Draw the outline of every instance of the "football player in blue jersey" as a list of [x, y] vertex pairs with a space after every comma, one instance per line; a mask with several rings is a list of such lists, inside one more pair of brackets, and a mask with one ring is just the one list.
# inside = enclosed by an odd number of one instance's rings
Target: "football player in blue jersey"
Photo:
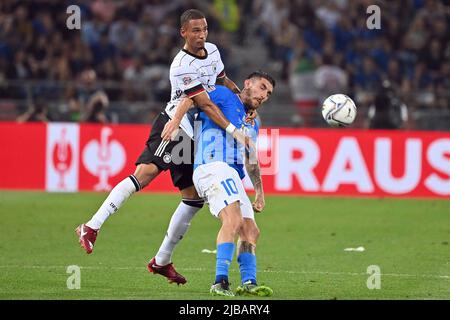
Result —
[[[218, 106], [234, 127], [245, 132], [253, 142], [247, 149], [224, 130], [218, 126], [204, 113], [200, 111], [195, 124], [195, 154], [193, 180], [199, 196], [206, 200], [213, 215], [221, 220], [222, 224], [217, 237], [216, 278], [209, 292], [214, 295], [234, 296], [229, 284], [228, 271], [235, 249], [235, 239], [239, 237], [237, 244], [237, 258], [241, 275], [242, 284], [237, 288], [236, 294], [247, 294], [261, 296], [270, 296], [274, 293], [270, 287], [257, 285], [256, 276], [256, 257], [255, 253], [256, 245], [259, 235], [259, 230], [254, 218], [254, 211], [261, 212], [264, 207], [264, 194], [259, 165], [257, 160], [255, 144], [260, 122], [249, 124], [245, 122], [246, 114], [259, 108], [264, 102], [268, 100], [274, 89], [275, 82], [271, 76], [266, 73], [258, 71], [249, 75], [244, 83], [244, 87], [241, 92], [237, 94], [223, 86], [217, 86], [215, 90], [209, 93], [211, 100]], [[177, 122], [192, 105], [183, 101], [175, 116], [162, 133], [164, 139], [169, 139], [173, 134], [173, 128], [177, 127]], [[255, 189], [256, 195], [255, 201], [252, 205], [244, 189], [242, 180], [245, 176], [244, 169], [244, 163]]]

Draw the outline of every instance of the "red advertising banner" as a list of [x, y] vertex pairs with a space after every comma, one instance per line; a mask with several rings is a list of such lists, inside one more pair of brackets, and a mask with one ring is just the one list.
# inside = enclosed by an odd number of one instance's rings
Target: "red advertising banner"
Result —
[[450, 132], [375, 131], [361, 130], [305, 129], [280, 129], [278, 143], [278, 169], [276, 173], [264, 177], [264, 185], [269, 192], [293, 194], [343, 195], [426, 197], [450, 197]]
[[[146, 125], [117, 125], [105, 126], [90, 124], [82, 124], [80, 132], [80, 162], [79, 185], [80, 190], [108, 191], [127, 176], [134, 173], [136, 160], [144, 149], [151, 127]], [[145, 189], [145, 191], [176, 191], [177, 189], [173, 187], [168, 172], [164, 172]]]
[[[382, 131], [339, 129], [310, 129], [270, 128], [261, 130], [258, 146], [265, 191], [269, 194], [279, 194], [411, 197], [450, 197], [450, 132]], [[0, 140], [3, 150], [0, 159], [0, 189], [35, 189], [55, 192], [94, 191], [107, 191], [135, 170], [134, 162], [144, 148], [151, 127], [144, 125], [101, 125], [62, 123], [32, 124], [0, 123]], [[176, 191], [166, 171], [144, 191]], [[251, 191], [251, 184], [246, 177], [244, 184]]]
[[45, 150], [46, 138], [46, 124], [32, 124], [0, 123], [0, 145], [1, 149], [0, 164], [0, 188], [15, 189], [45, 189], [45, 164], [46, 154]]

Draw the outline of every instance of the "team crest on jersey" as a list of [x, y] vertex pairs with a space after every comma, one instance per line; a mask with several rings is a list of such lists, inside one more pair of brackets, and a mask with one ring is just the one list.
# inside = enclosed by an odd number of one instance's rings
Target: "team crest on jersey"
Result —
[[167, 152], [166, 152], [163, 157], [163, 161], [168, 164], [169, 163], [171, 162], [171, 154]]
[[187, 85], [191, 83], [192, 81], [191, 77], [187, 76], [185, 78], [184, 76], [182, 80], [185, 86], [186, 85]]
[[212, 63], [213, 72], [216, 73], [217, 69], [217, 63], [215, 62]]

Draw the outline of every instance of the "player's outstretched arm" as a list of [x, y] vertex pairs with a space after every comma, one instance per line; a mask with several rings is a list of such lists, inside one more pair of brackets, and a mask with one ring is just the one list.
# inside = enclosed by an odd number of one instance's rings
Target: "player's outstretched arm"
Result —
[[245, 157], [245, 163], [247, 172], [252, 183], [254, 187], [255, 193], [255, 200], [253, 203], [253, 208], [256, 212], [260, 212], [264, 209], [265, 205], [265, 200], [262, 180], [260, 167], [258, 159], [250, 154], [250, 155]]
[[168, 140], [173, 139], [176, 135], [179, 129], [180, 124], [183, 117], [191, 107], [193, 107], [194, 102], [201, 109], [205, 112], [208, 117], [223, 129], [232, 134], [235, 128], [228, 119], [224, 116], [222, 112], [210, 99], [206, 92], [203, 92], [191, 98], [186, 97], [181, 100], [173, 117], [170, 121], [167, 122], [161, 134], [162, 140]]
[[162, 140], [173, 140], [178, 133], [181, 121], [183, 117], [187, 112], [187, 111], [193, 107], [193, 100], [185, 96], [179, 103], [175, 113], [172, 119], [166, 123], [164, 128], [161, 134]]
[[203, 92], [193, 97], [194, 102], [198, 107], [204, 111], [207, 116], [220, 127], [225, 130], [232, 135], [234, 139], [245, 146], [250, 152], [255, 152], [256, 148], [252, 140], [239, 130], [226, 118], [222, 112], [209, 97], [207, 93]]
[[207, 93], [203, 92], [193, 97], [192, 99], [187, 97], [183, 98], [178, 105], [176, 112], [172, 119], [168, 122], [166, 124], [162, 132], [161, 136], [164, 140], [168, 140], [173, 139], [176, 135], [179, 129], [180, 124], [183, 117], [192, 106], [193, 108], [194, 100], [198, 107], [204, 111], [209, 118], [222, 128], [234, 136], [235, 127], [231, 123], [223, 114], [221, 110], [211, 101]]

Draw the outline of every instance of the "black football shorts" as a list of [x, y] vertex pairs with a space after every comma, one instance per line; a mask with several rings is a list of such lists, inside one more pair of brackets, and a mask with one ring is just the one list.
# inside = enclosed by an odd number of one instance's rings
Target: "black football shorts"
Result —
[[[192, 177], [193, 173], [193, 160], [194, 145], [193, 141], [184, 131], [180, 129], [178, 135], [174, 141], [162, 141], [161, 134], [165, 125], [170, 119], [166, 112], [161, 112], [154, 121], [152, 127], [149, 138], [143, 151], [136, 161], [136, 165], [143, 163], [145, 164], [154, 163], [161, 171], [170, 170], [172, 181], [174, 186], [181, 190], [193, 185]], [[189, 154], [184, 155], [187, 151]]]

